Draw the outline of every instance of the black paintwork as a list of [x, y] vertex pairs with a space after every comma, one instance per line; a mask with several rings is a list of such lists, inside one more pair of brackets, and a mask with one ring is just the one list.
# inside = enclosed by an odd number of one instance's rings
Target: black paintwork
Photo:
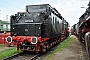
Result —
[[[61, 35], [63, 28], [62, 30], [63, 23], [65, 27], [64, 29], [68, 27], [68, 24], [61, 15], [55, 8], [53, 8], [48, 4], [43, 4], [41, 5], [30, 5], [26, 6], [26, 12], [19, 12], [16, 14], [11, 16], [11, 36], [16, 36], [14, 35], [19, 36], [40, 36], [45, 37], [52, 38], [56, 36], [60, 36]], [[66, 22], [63, 22], [64, 21]]]

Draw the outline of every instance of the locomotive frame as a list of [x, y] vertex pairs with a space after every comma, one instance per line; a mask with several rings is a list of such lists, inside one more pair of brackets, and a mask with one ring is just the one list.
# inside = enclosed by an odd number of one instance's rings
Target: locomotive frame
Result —
[[69, 24], [61, 15], [56, 9], [52, 7], [48, 4], [43, 4], [39, 5], [27, 5], [26, 8], [26, 12], [19, 12], [16, 14], [11, 16], [11, 24], [10, 22], [11, 28], [11, 37], [7, 37], [7, 41], [9, 42], [13, 41], [17, 43], [17, 52], [20, 48], [20, 50], [27, 51], [33, 51], [37, 53], [40, 52], [46, 52], [48, 49], [57, 44], [61, 41], [63, 37], [65, 38], [69, 36], [68, 29]]

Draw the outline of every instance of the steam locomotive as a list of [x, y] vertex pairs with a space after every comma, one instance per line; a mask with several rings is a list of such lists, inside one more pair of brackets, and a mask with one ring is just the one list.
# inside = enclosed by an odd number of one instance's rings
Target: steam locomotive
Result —
[[89, 1], [88, 7], [83, 15], [81, 15], [81, 18], [80, 16], [78, 24], [76, 24], [72, 25], [74, 26], [78, 25], [77, 26], [78, 29], [76, 29], [75, 27], [71, 28], [75, 31], [77, 30], [77, 33], [79, 34], [77, 34], [80, 42], [84, 43], [85, 47], [86, 47], [86, 51], [87, 51], [89, 58], [90, 56], [90, 3]]
[[8, 36], [6, 40], [10, 43], [13, 41], [17, 43], [17, 52], [20, 48], [20, 50], [27, 51], [33, 51], [37, 53], [41, 52], [45, 52], [50, 48], [61, 41], [63, 37], [67, 37], [69, 36], [68, 29], [69, 24], [61, 15], [56, 9], [52, 7], [48, 4], [43, 4], [39, 5], [27, 5], [26, 8], [26, 12], [19, 12], [16, 14], [11, 16], [10, 18], [11, 34], [12, 35]]
[[78, 38], [79, 32], [79, 23], [74, 24], [71, 28], [71, 33], [72, 35], [76, 35]]

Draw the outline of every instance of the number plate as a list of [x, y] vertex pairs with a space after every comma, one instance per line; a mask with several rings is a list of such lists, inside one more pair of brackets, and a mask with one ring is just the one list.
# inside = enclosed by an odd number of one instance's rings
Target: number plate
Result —
[[25, 20], [25, 22], [33, 22], [33, 20]]

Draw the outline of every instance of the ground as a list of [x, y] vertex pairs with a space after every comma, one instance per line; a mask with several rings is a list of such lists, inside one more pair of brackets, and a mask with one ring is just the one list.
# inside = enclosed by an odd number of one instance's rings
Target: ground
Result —
[[0, 47], [0, 51], [1, 51], [12, 48], [13, 47], [7, 47], [3, 46], [5, 47]]
[[67, 48], [63, 48], [62, 51], [59, 51], [53, 55], [50, 59], [51, 60], [88, 60], [88, 57], [85, 50], [85, 46], [84, 48], [83, 46], [78, 40], [76, 37], [77, 36], [72, 35], [73, 39], [72, 40], [69, 44]]

